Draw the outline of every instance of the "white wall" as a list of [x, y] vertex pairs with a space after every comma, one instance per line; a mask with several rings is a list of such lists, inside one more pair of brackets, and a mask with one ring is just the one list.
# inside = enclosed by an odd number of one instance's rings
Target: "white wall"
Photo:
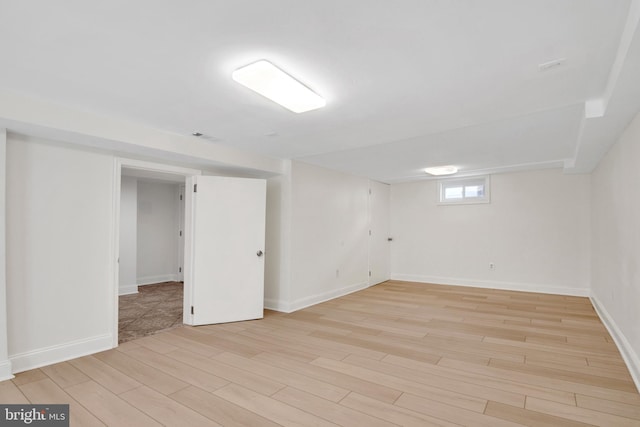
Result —
[[278, 176], [267, 179], [265, 238], [265, 252], [264, 304], [266, 308], [275, 309], [282, 309], [277, 305], [283, 301], [289, 301], [289, 283], [286, 271], [281, 268], [286, 257], [285, 248], [287, 244], [287, 239], [284, 235], [284, 230], [288, 228], [287, 224], [283, 223], [283, 213], [289, 211], [283, 206], [284, 200], [282, 192], [291, 187], [287, 185], [288, 180], [286, 176]]
[[592, 271], [592, 300], [616, 341], [638, 386], [640, 386], [640, 189], [640, 115], [637, 115], [620, 139], [602, 160], [592, 175], [592, 249], [591, 265]]
[[113, 265], [111, 261], [113, 252], [114, 185], [114, 160], [112, 156], [69, 149], [9, 134], [7, 148], [7, 210], [6, 214], [7, 270], [7, 308], [9, 355], [15, 372], [101, 350], [111, 348], [114, 305]]
[[13, 377], [11, 368], [11, 364], [8, 357], [6, 302], [6, 233], [5, 235], [6, 226], [5, 216], [6, 202], [6, 129], [0, 129], [0, 381], [8, 379]]
[[133, 177], [122, 176], [121, 183], [120, 215], [119, 252], [119, 294], [122, 295], [126, 294], [137, 293], [137, 184], [137, 179]]
[[361, 178], [295, 161], [291, 165], [291, 245], [290, 249], [291, 273], [289, 309], [294, 310], [366, 287], [368, 283], [368, 179]]
[[137, 191], [138, 200], [137, 209], [137, 284], [146, 284], [177, 280], [179, 264], [178, 260], [179, 228], [179, 184], [138, 180]]
[[[590, 239], [590, 177], [586, 175], [563, 175], [561, 170], [554, 169], [493, 175], [491, 179], [491, 203], [448, 206], [438, 205], [437, 182], [433, 180], [393, 185], [391, 189], [391, 232], [393, 236], [391, 268], [392, 278], [446, 284], [477, 286], [576, 295], [588, 295]], [[494, 263], [495, 269], [489, 269], [489, 263]]]

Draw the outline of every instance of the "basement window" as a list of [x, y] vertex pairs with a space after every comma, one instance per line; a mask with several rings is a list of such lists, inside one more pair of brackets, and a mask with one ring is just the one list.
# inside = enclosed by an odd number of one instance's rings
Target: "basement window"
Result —
[[439, 195], [439, 204], [463, 204], [486, 203], [490, 202], [490, 176], [482, 176], [478, 177], [463, 178], [440, 180], [438, 181]]

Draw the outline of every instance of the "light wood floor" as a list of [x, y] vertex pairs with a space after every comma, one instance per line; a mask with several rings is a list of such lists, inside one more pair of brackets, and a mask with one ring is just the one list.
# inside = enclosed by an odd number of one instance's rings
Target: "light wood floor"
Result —
[[195, 328], [183, 327], [125, 343], [114, 350], [19, 374], [13, 380], [0, 383], [1, 403], [71, 403], [72, 425], [274, 426], [278, 425], [319, 426], [426, 426], [437, 425], [494, 426], [535, 425], [562, 426], [640, 426], [640, 397], [614, 344], [586, 298], [571, 297], [396, 282], [387, 283], [291, 314], [267, 312], [264, 320]]

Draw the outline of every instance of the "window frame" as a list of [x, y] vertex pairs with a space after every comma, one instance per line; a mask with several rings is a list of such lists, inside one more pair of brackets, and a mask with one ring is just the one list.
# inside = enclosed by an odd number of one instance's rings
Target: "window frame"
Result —
[[[490, 175], [483, 175], [481, 176], [476, 176], [459, 178], [439, 179], [437, 187], [438, 191], [437, 198], [438, 196], [438, 205], [455, 205], [478, 204], [486, 204], [491, 202], [491, 182]], [[484, 197], [463, 197], [459, 199], [445, 199], [444, 197], [446, 189], [457, 185], [464, 187], [467, 185], [480, 184], [480, 183], [484, 185]]]

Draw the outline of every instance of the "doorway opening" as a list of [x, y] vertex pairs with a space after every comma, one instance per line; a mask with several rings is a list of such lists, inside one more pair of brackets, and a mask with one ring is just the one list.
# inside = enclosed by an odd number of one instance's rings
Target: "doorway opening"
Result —
[[114, 345], [178, 326], [183, 325], [185, 250], [185, 181], [189, 176], [199, 175], [200, 171], [122, 159], [117, 164], [117, 186], [116, 199], [118, 203], [116, 233], [118, 255], [115, 300]]
[[120, 261], [119, 286], [118, 339], [119, 343], [149, 335], [159, 331], [182, 325], [183, 305], [184, 227], [184, 176], [141, 175], [137, 169], [122, 168], [120, 206]]
[[[174, 230], [182, 238], [180, 247], [184, 251], [178, 257], [183, 268], [176, 264], [177, 272], [175, 277], [151, 273], [144, 284], [161, 281], [178, 281], [181, 273], [184, 277], [182, 322], [190, 326], [258, 319], [263, 317], [264, 299], [264, 269], [266, 194], [266, 180], [262, 179], [221, 176], [204, 176], [197, 170], [123, 159], [116, 161], [114, 209], [114, 274], [113, 347], [118, 347], [120, 275], [131, 274], [130, 267], [126, 263], [127, 251], [134, 247], [137, 256], [138, 232], [134, 233], [125, 224], [121, 224], [121, 205], [126, 205], [122, 196], [122, 181], [133, 175], [141, 182], [142, 178], [153, 181], [160, 180], [184, 183], [187, 190], [183, 192], [184, 218], [184, 230]], [[130, 292], [138, 290], [139, 272], [136, 266], [134, 283], [129, 288]], [[138, 211], [153, 210], [153, 206], [145, 206], [136, 199]], [[136, 235], [136, 243], [126, 243]], [[173, 295], [176, 302], [180, 299]]]

